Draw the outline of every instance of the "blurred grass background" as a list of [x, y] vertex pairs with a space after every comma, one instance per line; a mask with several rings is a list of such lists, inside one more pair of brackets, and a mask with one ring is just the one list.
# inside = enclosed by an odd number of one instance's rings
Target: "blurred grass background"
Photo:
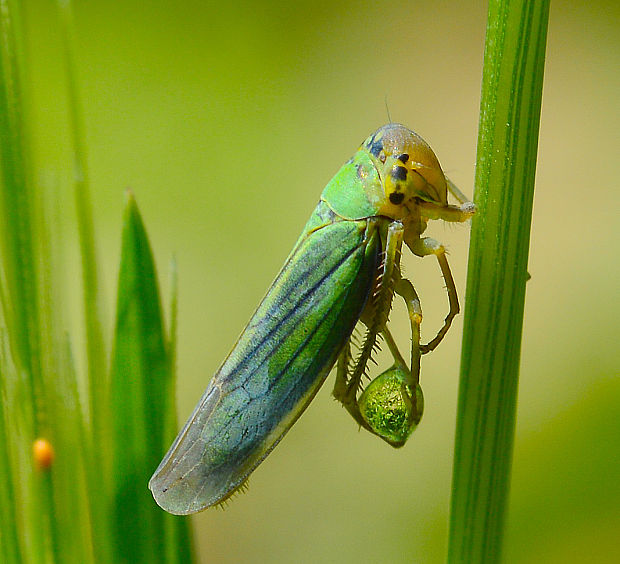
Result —
[[[417, 2], [389, 8], [377, 3], [280, 2], [227, 4], [193, 1], [128, 2], [75, 2], [77, 77], [82, 95], [97, 238], [104, 271], [110, 320], [115, 292], [124, 190], [128, 187], [137, 195], [160, 270], [175, 253], [179, 271], [178, 399], [181, 420], [187, 416], [283, 262], [328, 180], [369, 133], [386, 121], [385, 97], [393, 119], [416, 129], [431, 144], [450, 177], [469, 195], [472, 191], [486, 7], [477, 2]], [[617, 182], [620, 9], [616, 2], [578, 2], [551, 6], [526, 311], [512, 496], [505, 553], [507, 562], [617, 562], [620, 494], [618, 276]], [[330, 397], [331, 379], [289, 435], [252, 476], [248, 493], [235, 499], [224, 511], [210, 510], [195, 517], [198, 551], [203, 562], [443, 562], [445, 555], [461, 326], [460, 319], [438, 351], [423, 360], [422, 381], [426, 402], [424, 421], [404, 450], [396, 451], [361, 432]], [[37, 123], [35, 156], [41, 181], [51, 188], [71, 172], [66, 165], [70, 142], [60, 40], [51, 2], [34, 0], [24, 6], [36, 32], [28, 35], [33, 121]], [[425, 316], [424, 335], [432, 336], [448, 309], [436, 263], [408, 257], [404, 267], [421, 294]], [[464, 296], [468, 228], [433, 225], [429, 232], [449, 246], [455, 278]], [[64, 212], [66, 284], [79, 290], [79, 252], [72, 215]], [[408, 330], [402, 310], [392, 316], [405, 343]], [[78, 299], [65, 305], [79, 325]]]

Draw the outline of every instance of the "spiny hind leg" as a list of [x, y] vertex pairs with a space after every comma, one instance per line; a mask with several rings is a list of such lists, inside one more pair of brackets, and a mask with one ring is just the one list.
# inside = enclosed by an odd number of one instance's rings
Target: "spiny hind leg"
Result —
[[437, 259], [445, 282], [449, 301], [449, 311], [445, 319], [442, 327], [437, 334], [431, 341], [424, 345], [420, 345], [421, 354], [425, 354], [435, 349], [443, 339], [448, 331], [454, 318], [460, 311], [456, 286], [448, 263], [444, 246], [433, 238], [426, 237], [415, 240], [410, 246], [413, 253], [422, 257], [430, 255], [434, 255]]
[[351, 347], [349, 340], [338, 358], [337, 367], [336, 379], [333, 391], [334, 398], [342, 404], [348, 412], [359, 425], [372, 432], [362, 417], [359, 408], [357, 401], [357, 391], [359, 387], [359, 382], [351, 382], [352, 378], [349, 375], [350, 367], [352, 362]]
[[394, 288], [400, 278], [400, 272], [399, 268], [402, 244], [404, 236], [404, 226], [399, 222], [393, 222], [388, 227], [384, 244], [384, 254], [382, 262], [377, 273], [377, 282], [375, 290], [362, 314], [362, 318], [367, 330], [356, 359], [352, 359], [350, 341], [348, 341], [338, 359], [336, 380], [333, 392], [334, 397], [343, 404], [346, 409], [359, 424], [367, 429], [371, 430], [361, 416], [357, 399], [357, 394], [361, 387], [362, 377], [366, 374], [367, 364], [372, 360], [372, 353], [378, 348], [377, 337], [384, 332], [393, 300]]
[[[403, 298], [406, 304], [409, 316], [411, 328], [411, 363], [409, 367], [401, 354], [395, 341], [388, 328], [384, 327], [381, 332], [395, 363], [390, 371], [396, 368], [402, 374], [406, 375], [406, 382], [413, 390], [418, 385], [420, 372], [420, 326], [422, 318], [422, 313], [419, 298], [411, 282], [403, 278], [399, 278], [394, 287], [394, 291]], [[352, 360], [350, 341], [348, 341], [338, 359], [336, 379], [333, 391], [334, 397], [343, 405], [358, 424], [371, 432], [380, 436], [366, 421], [360, 411], [357, 395], [360, 383], [359, 377], [356, 382], [351, 370]]]
[[371, 381], [356, 402], [358, 411], [366, 429], [396, 448], [403, 446], [420, 421], [423, 413], [423, 397], [419, 382], [420, 363], [419, 330], [421, 319], [421, 309], [413, 285], [407, 280], [399, 280], [394, 290], [404, 297], [408, 308], [412, 331], [411, 352], [411, 368], [408, 367], [387, 327], [382, 330], [382, 334], [394, 359], [394, 365]]
[[338, 385], [343, 385], [343, 378], [346, 378], [346, 391], [339, 394], [349, 402], [353, 401], [360, 388], [362, 378], [366, 373], [368, 362], [372, 360], [372, 354], [378, 349], [377, 338], [382, 332], [387, 324], [394, 293], [394, 286], [400, 278], [400, 265], [401, 251], [404, 234], [404, 226], [399, 222], [393, 222], [388, 226], [384, 248], [383, 259], [376, 276], [376, 287], [363, 312], [361, 318], [367, 329], [355, 360], [351, 361], [350, 348], [344, 350], [348, 356], [347, 363], [341, 362], [343, 375]]

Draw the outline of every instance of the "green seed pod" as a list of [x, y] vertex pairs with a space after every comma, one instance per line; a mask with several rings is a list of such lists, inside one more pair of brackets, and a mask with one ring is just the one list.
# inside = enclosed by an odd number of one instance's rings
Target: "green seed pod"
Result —
[[407, 382], [408, 372], [396, 366], [387, 370], [370, 382], [360, 397], [358, 403], [361, 415], [372, 431], [391, 445], [397, 448], [403, 446], [420, 421], [423, 413], [423, 394], [419, 384], [415, 384], [415, 391]]

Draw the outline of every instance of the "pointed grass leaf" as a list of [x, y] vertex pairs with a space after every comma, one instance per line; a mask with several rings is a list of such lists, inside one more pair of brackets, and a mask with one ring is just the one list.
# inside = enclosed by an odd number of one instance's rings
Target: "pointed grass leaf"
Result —
[[164, 515], [154, 503], [147, 487], [148, 480], [162, 455], [166, 402], [166, 384], [169, 380], [169, 361], [161, 307], [153, 257], [142, 220], [134, 198], [129, 194], [124, 218], [116, 316], [111, 373], [110, 411], [113, 422], [113, 505], [112, 526], [115, 531], [115, 547], [118, 559], [125, 561], [164, 562]]

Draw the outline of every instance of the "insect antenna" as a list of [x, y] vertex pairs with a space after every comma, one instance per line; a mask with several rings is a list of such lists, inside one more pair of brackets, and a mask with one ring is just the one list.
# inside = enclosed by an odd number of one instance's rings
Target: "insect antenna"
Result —
[[389, 108], [388, 103], [388, 96], [386, 92], [384, 95], [384, 98], [385, 106], [386, 110], [388, 119], [388, 123], [393, 123], [391, 117]]

